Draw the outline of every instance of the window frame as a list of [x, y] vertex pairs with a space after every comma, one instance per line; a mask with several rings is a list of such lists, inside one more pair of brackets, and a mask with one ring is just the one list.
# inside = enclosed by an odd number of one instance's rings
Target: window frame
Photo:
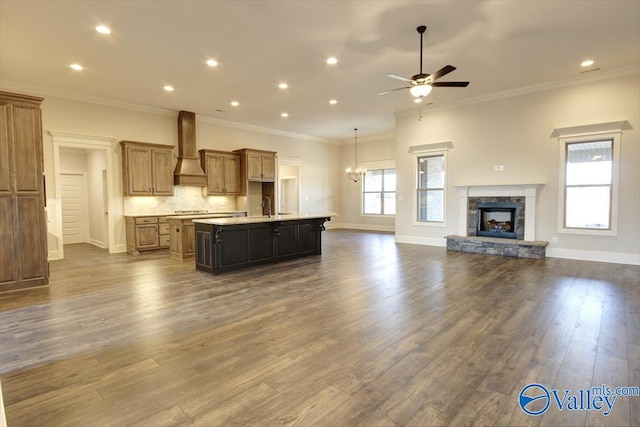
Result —
[[[558, 206], [557, 229], [557, 233], [594, 236], [617, 236], [619, 196], [619, 180], [621, 132], [594, 132], [573, 136], [559, 137], [559, 162], [558, 185]], [[565, 226], [566, 220], [566, 196], [567, 192], [566, 175], [567, 171], [566, 167], [568, 144], [585, 143], [604, 140], [611, 140], [612, 144], [612, 170], [609, 213], [609, 228], [605, 229], [568, 227]]]
[[[447, 221], [448, 183], [448, 149], [436, 149], [434, 150], [422, 150], [413, 152], [413, 168], [414, 180], [413, 203], [413, 212], [412, 216], [413, 220], [413, 225], [431, 227], [447, 227]], [[421, 190], [419, 186], [419, 159], [427, 157], [438, 157], [443, 156], [444, 178], [444, 186], [442, 187], [443, 195], [443, 200], [442, 221], [423, 221], [419, 220], [419, 193]]]
[[[365, 186], [366, 178], [363, 177], [362, 181], [361, 194], [361, 215], [365, 217], [395, 217], [397, 213], [397, 171], [395, 165], [392, 167], [380, 167], [368, 168], [366, 172], [378, 171], [382, 171], [382, 190], [378, 191], [366, 191]], [[365, 213], [365, 194], [381, 194], [381, 213]], [[393, 193], [396, 200], [396, 214], [384, 214], [384, 197], [386, 192], [388, 194]], [[389, 170], [394, 170], [396, 177], [396, 189], [393, 191], [385, 191], [384, 180], [385, 171]]]

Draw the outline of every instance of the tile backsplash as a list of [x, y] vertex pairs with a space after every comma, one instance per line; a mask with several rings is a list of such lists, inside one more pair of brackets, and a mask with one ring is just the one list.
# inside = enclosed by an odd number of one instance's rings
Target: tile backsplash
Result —
[[242, 204], [242, 197], [211, 196], [207, 197], [202, 197], [202, 191], [200, 187], [184, 186], [174, 186], [174, 196], [164, 197], [124, 197], [124, 215], [158, 214], [171, 213], [181, 210], [233, 211], [242, 210], [246, 202]]

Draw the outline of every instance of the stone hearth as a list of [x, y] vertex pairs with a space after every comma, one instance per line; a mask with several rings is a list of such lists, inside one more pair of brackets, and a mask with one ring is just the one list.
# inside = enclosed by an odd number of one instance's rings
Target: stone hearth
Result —
[[[545, 258], [548, 242], [535, 240], [537, 189], [541, 184], [522, 184], [520, 185], [506, 185], [458, 186], [459, 206], [459, 234], [446, 236], [448, 250], [507, 256], [533, 258], [540, 259]], [[516, 214], [517, 230], [516, 239], [476, 236], [477, 222], [477, 208], [479, 203], [511, 203], [517, 206]]]
[[464, 236], [450, 235], [445, 237], [447, 241], [447, 250], [486, 254], [516, 257], [540, 259], [544, 259], [546, 255], [546, 247], [549, 243], [545, 241], [531, 241], [475, 236]]

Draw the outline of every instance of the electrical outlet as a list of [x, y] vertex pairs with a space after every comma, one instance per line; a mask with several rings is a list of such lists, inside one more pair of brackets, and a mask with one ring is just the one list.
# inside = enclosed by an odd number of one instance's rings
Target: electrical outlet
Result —
[[499, 165], [499, 171], [502, 172], [504, 171], [504, 165]]
[[498, 165], [494, 165], [493, 170], [495, 171], [493, 172], [497, 172], [499, 171], [499, 167]]
[[553, 236], [552, 238], [552, 242], [553, 244], [557, 244], [558, 243], [558, 239], [557, 236]]

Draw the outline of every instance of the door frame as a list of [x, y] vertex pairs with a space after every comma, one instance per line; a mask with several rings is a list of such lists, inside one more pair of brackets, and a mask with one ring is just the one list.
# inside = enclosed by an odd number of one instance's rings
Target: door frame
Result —
[[56, 210], [56, 228], [60, 234], [57, 238], [57, 253], [48, 259], [64, 259], [64, 251], [62, 234], [62, 207], [60, 201], [61, 190], [60, 187], [60, 147], [77, 148], [88, 150], [99, 150], [104, 152], [106, 159], [107, 193], [108, 202], [107, 204], [108, 228], [107, 232], [108, 238], [109, 253], [116, 253], [115, 224], [116, 202], [113, 183], [114, 175], [114, 168], [112, 155], [113, 145], [117, 140], [113, 137], [79, 134], [66, 132], [54, 131], [49, 130], [48, 133], [52, 136], [53, 144], [53, 172], [55, 179], [56, 202], [55, 206]]
[[298, 168], [298, 174], [296, 182], [297, 188], [296, 190], [298, 194], [298, 213], [303, 211], [302, 207], [301, 186], [301, 159], [298, 157], [277, 155], [277, 177], [276, 175], [277, 184], [276, 199], [274, 203], [277, 212], [279, 211], [280, 201], [280, 189], [281, 191], [280, 182], [280, 165], [294, 166]]

